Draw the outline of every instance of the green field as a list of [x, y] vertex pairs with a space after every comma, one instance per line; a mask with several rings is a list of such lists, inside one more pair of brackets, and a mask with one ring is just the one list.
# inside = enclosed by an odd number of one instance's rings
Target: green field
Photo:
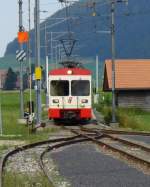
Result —
[[[19, 95], [19, 91], [1, 91], [0, 96], [1, 103], [2, 117], [2, 125], [3, 135], [8, 135], [8, 137], [4, 136], [1, 136], [1, 139], [15, 139], [19, 139], [33, 141], [40, 139], [44, 139], [48, 137], [50, 132], [56, 130], [54, 129], [47, 128], [42, 131], [43, 132], [38, 132], [35, 134], [29, 134], [29, 129], [27, 125], [21, 124], [18, 123], [17, 118], [18, 120], [20, 115]], [[139, 109], [120, 109], [122, 108], [118, 109], [116, 115], [121, 127], [129, 128], [133, 129], [140, 130], [150, 131], [150, 112], [143, 111]], [[106, 96], [105, 103], [100, 102], [98, 106], [97, 105], [98, 110], [102, 112], [104, 114], [106, 122], [110, 122], [111, 120], [111, 106], [107, 106], [111, 103], [109, 100], [110, 96]], [[25, 104], [29, 99], [29, 91], [25, 91], [24, 94], [24, 98]], [[42, 98], [42, 103], [45, 103], [45, 98], [44, 93], [43, 91]], [[43, 112], [43, 118], [47, 119], [47, 112]], [[21, 135], [18, 137], [12, 137], [16, 135]], [[34, 90], [33, 92], [33, 100], [34, 98]]]
[[146, 131], [150, 131], [150, 112], [145, 111], [138, 109], [131, 108], [129, 109], [118, 109], [117, 114], [118, 118], [120, 122], [120, 124], [122, 127], [129, 128], [137, 130]]
[[[1, 102], [2, 120], [2, 124], [3, 136], [1, 136], [1, 139], [19, 139], [32, 141], [41, 140], [45, 139], [49, 137], [49, 133], [55, 131], [55, 129], [51, 128], [47, 128], [45, 129], [41, 132], [37, 132], [34, 134], [29, 133], [29, 128], [27, 125], [18, 123], [18, 119], [20, 118], [20, 114], [19, 95], [19, 91], [1, 91], [0, 96]], [[25, 91], [24, 94], [24, 103], [28, 103], [27, 102], [29, 99], [29, 91]], [[45, 103], [45, 99], [44, 92], [42, 94], [42, 103]], [[43, 112], [42, 116], [44, 117], [42, 118], [47, 118], [47, 112]], [[33, 98], [34, 100], [35, 95], [33, 90]], [[6, 136], [7, 134], [8, 136], [8, 137]], [[15, 136], [16, 134], [16, 138]]]
[[[134, 130], [146, 131], [150, 131], [150, 112], [148, 111], [144, 111], [140, 109], [136, 108], [117, 108], [116, 113], [117, 120], [119, 123], [120, 127], [133, 129]], [[96, 106], [97, 110], [101, 112], [104, 116], [105, 122], [109, 124], [110, 123], [112, 118], [111, 97], [111, 93], [101, 93], [101, 98], [100, 96], [99, 104]], [[105, 98], [104, 100], [102, 99]]]
[[[10, 148], [10, 146], [6, 144], [7, 140], [14, 140], [20, 142], [22, 139], [25, 143], [32, 142], [33, 142], [46, 139], [50, 137], [50, 133], [54, 131], [56, 131], [56, 129], [50, 128], [46, 128], [42, 131], [37, 132], [33, 134], [29, 133], [29, 127], [24, 124], [20, 124], [16, 121], [19, 117], [19, 92], [17, 91], [1, 91], [0, 94], [1, 106], [2, 116], [3, 132], [3, 136], [1, 136], [1, 140], [5, 140], [0, 146], [0, 153], [9, 148]], [[139, 109], [125, 109], [119, 108], [121, 109], [117, 109], [117, 119], [119, 122], [121, 127], [133, 129], [135, 130], [150, 131], [150, 112], [143, 111]], [[4, 186], [6, 187], [17, 186], [36, 186], [36, 184], [41, 184], [46, 187], [50, 186], [47, 180], [41, 173], [37, 173], [34, 177], [31, 177], [26, 174], [20, 174], [12, 172], [6, 172], [5, 175]], [[105, 120], [109, 122], [111, 121], [111, 118], [110, 95], [106, 97], [105, 102], [99, 101], [101, 102], [97, 105], [97, 109], [104, 114]], [[28, 100], [29, 96], [29, 91], [24, 91], [24, 96], [25, 104]], [[45, 97], [43, 92], [42, 94], [42, 103], [46, 102], [45, 101]], [[48, 113], [43, 113], [44, 118], [46, 118], [47, 114]], [[35, 97], [34, 92], [33, 90], [33, 98]], [[15, 147], [12, 144], [11, 147]], [[16, 136], [19, 135], [21, 136]]]
[[27, 175], [23, 174], [9, 173], [5, 173], [4, 183], [4, 187], [20, 187], [35, 186], [52, 187], [53, 187], [53, 185], [49, 183], [49, 182], [45, 176], [44, 177], [43, 173], [37, 173], [35, 177], [33, 174], [32, 178], [30, 173], [30, 176], [26, 174]]
[[[1, 108], [2, 114], [3, 134], [0, 138], [0, 153], [6, 152], [4, 151], [11, 148], [18, 146], [22, 141], [24, 145], [25, 144], [37, 141], [48, 139], [50, 135], [50, 133], [56, 130], [51, 127], [43, 129], [43, 131], [39, 131], [33, 134], [29, 133], [29, 128], [27, 125], [23, 124], [19, 124], [17, 120], [19, 117], [19, 107], [20, 109], [19, 100], [19, 92], [17, 91], [1, 91], [0, 94]], [[43, 174], [44, 173], [38, 173], [34, 174], [31, 178], [31, 175], [26, 173], [17, 173], [17, 171], [13, 171], [13, 172], [10, 171], [5, 173], [4, 182], [4, 186], [6, 187], [19, 186], [38, 186], [38, 185], [47, 187], [53, 185], [50, 185], [47, 179]], [[28, 100], [29, 96], [29, 91], [24, 91], [24, 96], [25, 104]], [[42, 103], [44, 103], [45, 99], [44, 92], [42, 94]], [[47, 115], [47, 112], [46, 112], [42, 114], [46, 119]], [[33, 90], [32, 94], [33, 100], [35, 97], [34, 91]], [[18, 143], [15, 145], [12, 143], [14, 142]], [[6, 143], [9, 142], [9, 144]]]

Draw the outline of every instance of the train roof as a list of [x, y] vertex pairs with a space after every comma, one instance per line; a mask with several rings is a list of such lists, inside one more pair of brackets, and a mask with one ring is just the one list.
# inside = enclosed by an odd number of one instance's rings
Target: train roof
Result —
[[54, 69], [50, 71], [49, 70], [49, 75], [91, 75], [92, 73], [90, 70], [82, 68], [76, 68], [78, 67], [74, 68], [65, 68], [67, 67], [63, 68]]

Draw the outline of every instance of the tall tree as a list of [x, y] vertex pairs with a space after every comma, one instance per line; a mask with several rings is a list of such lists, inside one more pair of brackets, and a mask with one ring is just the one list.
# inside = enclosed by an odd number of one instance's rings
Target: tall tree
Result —
[[16, 88], [17, 74], [11, 69], [13, 68], [9, 68], [8, 71], [6, 78], [5, 84], [4, 88], [7, 90], [14, 90], [12, 89]]
[[23, 89], [27, 89], [28, 87], [28, 83], [29, 79], [28, 78], [28, 74], [26, 72], [23, 76]]

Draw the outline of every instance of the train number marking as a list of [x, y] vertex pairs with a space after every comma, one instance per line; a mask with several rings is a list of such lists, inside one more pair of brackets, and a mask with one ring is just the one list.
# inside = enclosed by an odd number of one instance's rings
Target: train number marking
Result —
[[68, 102], [69, 103], [73, 102], [72, 101], [72, 97], [69, 97]]

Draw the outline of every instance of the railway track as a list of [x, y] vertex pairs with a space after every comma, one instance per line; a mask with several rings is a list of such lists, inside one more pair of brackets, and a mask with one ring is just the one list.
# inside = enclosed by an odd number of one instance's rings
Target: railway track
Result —
[[87, 131], [89, 130], [90, 133], [91, 131], [96, 133], [97, 132], [101, 132], [109, 134], [113, 134], [128, 135], [137, 135], [146, 136], [150, 136], [150, 132], [139, 131], [123, 130], [118, 128], [116, 129], [110, 127], [100, 123], [99, 123], [97, 120], [96, 125], [94, 123], [92, 128], [85, 127], [84, 125], [79, 124], [80, 128], [80, 129], [84, 131], [84, 130]]
[[[92, 132], [99, 132], [99, 131], [104, 133], [111, 134], [115, 134], [130, 135], [137, 135], [146, 136], [150, 136], [150, 132], [146, 132], [134, 131], [118, 130], [112, 129], [106, 129], [102, 128], [102, 129], [95, 128], [91, 129], [94, 131]], [[85, 129], [87, 132], [88, 128], [82, 128], [83, 131]]]
[[[74, 134], [79, 135], [88, 138], [93, 142], [103, 147], [104, 146], [108, 149], [114, 152], [116, 152], [133, 160], [141, 164], [146, 165], [149, 169], [150, 167], [150, 146], [147, 146], [140, 143], [141, 142], [137, 143], [133, 142], [133, 141], [118, 137], [118, 136], [111, 135], [100, 131], [87, 130], [88, 134], [90, 132], [94, 132], [98, 135], [99, 133], [103, 137], [101, 140], [97, 140], [93, 137], [90, 136], [86, 134], [86, 130], [81, 128], [80, 132], [79, 130], [72, 129], [71, 132], [76, 133]], [[107, 143], [108, 142], [110, 143]]]
[[[47, 170], [46, 169], [44, 162], [44, 157], [46, 154], [54, 149], [58, 149], [58, 148], [77, 143], [88, 141], [91, 139], [83, 137], [79, 135], [75, 135], [75, 136], [65, 138], [61, 138], [49, 140], [38, 142], [30, 144], [25, 145], [17, 148], [11, 151], [10, 151], [6, 154], [4, 156], [1, 161], [0, 166], [0, 187], [3, 187], [4, 181], [4, 173], [6, 165], [7, 162], [10, 157], [20, 152], [37, 147], [43, 145], [48, 144], [46, 148], [39, 156], [39, 164], [44, 174], [47, 178], [50, 184], [52, 184], [52, 181], [49, 175]], [[101, 138], [101, 135], [96, 135], [92, 132], [87, 134], [90, 136], [94, 136], [95, 139], [97, 139]], [[50, 145], [53, 144], [55, 145]]]
[[[47, 149], [44, 150], [40, 156], [40, 165], [45, 175], [45, 177], [46, 175], [49, 181], [52, 181], [49, 175], [48, 174], [47, 170], [44, 163], [44, 158], [47, 153], [53, 150], [55, 150], [65, 146], [72, 145], [77, 143], [81, 143], [86, 141], [90, 141], [90, 139], [85, 137], [81, 137], [80, 139], [77, 139], [63, 142], [56, 144], [52, 146], [48, 146]], [[102, 138], [102, 135], [95, 135], [94, 137], [95, 139], [99, 139]], [[89, 135], [92, 136], [94, 135]]]
[[69, 145], [71, 145], [82, 142], [89, 141], [106, 148], [111, 151], [116, 152], [128, 158], [133, 160], [138, 163], [145, 165], [149, 168], [150, 168], [150, 147], [143, 145], [142, 144], [133, 142], [133, 141], [118, 137], [117, 135], [122, 134], [134, 135], [138, 135], [149, 136], [150, 134], [150, 133], [131, 132], [119, 130], [107, 129], [103, 129], [93, 128], [91, 129], [80, 126], [76, 129], [64, 127], [67, 130], [75, 134], [75, 135], [69, 137], [53, 139], [26, 145], [17, 148], [13, 150], [8, 152], [3, 158], [0, 164], [0, 187], [3, 187], [4, 179], [5, 176], [4, 173], [6, 165], [7, 162], [10, 157], [20, 152], [30, 149], [35, 148], [42, 145], [47, 145], [46, 147], [39, 156], [39, 164], [44, 174], [47, 178], [50, 184], [52, 184], [52, 182], [51, 178], [48, 173], [44, 159], [47, 153], [55, 149]]
[[19, 147], [10, 151], [6, 154], [5, 154], [1, 160], [0, 165], [0, 187], [3, 187], [4, 181], [4, 172], [6, 164], [9, 158], [14, 155], [20, 152], [22, 152], [26, 150], [30, 149], [43, 145], [47, 144], [51, 144], [65, 141], [68, 142], [75, 139], [79, 138], [78, 134], [77, 136], [73, 136], [68, 138], [61, 138], [49, 140], [42, 141], [30, 144], [29, 144], [22, 146]]
[[[150, 133], [148, 132], [132, 131], [121, 130], [106, 128], [101, 127], [100, 129], [98, 128], [87, 128], [79, 124], [79, 125], [78, 129], [76, 129], [64, 127], [65, 129], [69, 130], [77, 135], [87, 138], [92, 142], [93, 142], [101, 146], [106, 146], [104, 147], [114, 152], [116, 152], [128, 158], [133, 160], [134, 162], [139, 163], [145, 166], [150, 169], [150, 146], [146, 145], [147, 144], [144, 145], [140, 142], [136, 142], [132, 140], [121, 137], [118, 137], [118, 135], [133, 135], [150, 136]], [[102, 139], [98, 140], [91, 136], [86, 133], [95, 133], [95, 135], [100, 135]], [[106, 143], [109, 141], [110, 141], [110, 143]]]

